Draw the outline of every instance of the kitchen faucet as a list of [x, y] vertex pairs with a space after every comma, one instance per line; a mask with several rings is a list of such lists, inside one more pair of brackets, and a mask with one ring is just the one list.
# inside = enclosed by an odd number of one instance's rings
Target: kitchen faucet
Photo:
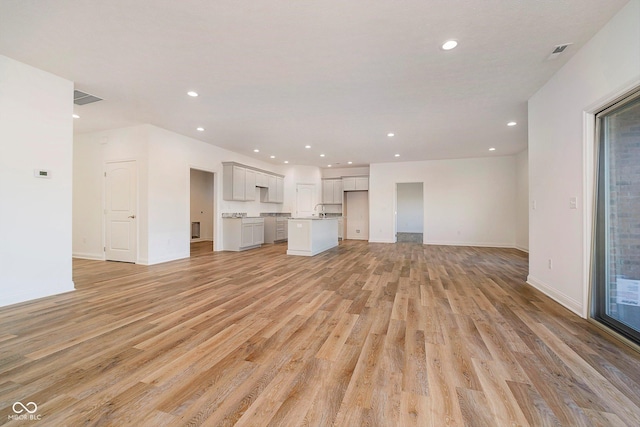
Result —
[[319, 203], [315, 205], [314, 210], [315, 211], [317, 210], [318, 206], [322, 206], [322, 209], [320, 213], [319, 211], [319, 217], [323, 218], [324, 216], [325, 218], [324, 205], [323, 203]]

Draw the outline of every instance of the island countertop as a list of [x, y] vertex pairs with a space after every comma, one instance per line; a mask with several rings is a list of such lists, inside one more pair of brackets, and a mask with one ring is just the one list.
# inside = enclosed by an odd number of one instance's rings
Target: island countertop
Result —
[[338, 245], [338, 218], [334, 217], [328, 217], [324, 218], [316, 217], [306, 217], [302, 218], [290, 218], [288, 222], [288, 246], [287, 255], [312, 256], [325, 251]]

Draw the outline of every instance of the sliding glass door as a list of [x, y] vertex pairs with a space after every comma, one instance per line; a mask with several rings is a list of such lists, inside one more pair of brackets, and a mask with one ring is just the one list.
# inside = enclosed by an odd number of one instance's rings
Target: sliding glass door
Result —
[[603, 111], [596, 116], [596, 125], [598, 144], [598, 160], [596, 218], [594, 262], [594, 275], [592, 301], [592, 314], [593, 318], [613, 329], [627, 338], [640, 344], [640, 92], [637, 92]]

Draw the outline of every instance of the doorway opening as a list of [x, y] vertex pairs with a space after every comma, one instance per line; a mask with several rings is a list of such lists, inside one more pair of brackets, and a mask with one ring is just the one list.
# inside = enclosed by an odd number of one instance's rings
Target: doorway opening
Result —
[[424, 213], [423, 184], [421, 181], [416, 183], [397, 183], [396, 188], [396, 242], [410, 242], [423, 244], [424, 240]]
[[189, 229], [190, 249], [191, 256], [195, 256], [213, 252], [215, 215], [214, 178], [214, 173], [206, 171], [190, 168], [190, 225]]

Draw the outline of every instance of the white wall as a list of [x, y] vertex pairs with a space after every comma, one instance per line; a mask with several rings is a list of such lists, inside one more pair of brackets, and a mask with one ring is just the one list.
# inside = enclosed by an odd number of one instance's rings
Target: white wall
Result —
[[[283, 212], [289, 212], [294, 216], [298, 216], [296, 209], [296, 188], [297, 184], [310, 184], [315, 186], [314, 199], [313, 204], [314, 206], [322, 201], [321, 175], [321, 169], [314, 166], [291, 166], [284, 171], [285, 177], [285, 197], [283, 209]], [[341, 208], [337, 211], [340, 212]]]
[[529, 245], [529, 198], [528, 151], [525, 150], [516, 156], [516, 218], [516, 248], [524, 251], [528, 251]]
[[424, 244], [492, 246], [497, 247], [511, 247], [515, 246], [516, 165], [515, 156], [471, 159], [372, 164], [370, 168], [369, 196], [370, 200], [370, 242], [395, 242], [395, 221], [394, 208], [396, 197], [396, 183], [407, 182], [424, 182]]
[[422, 183], [397, 183], [397, 232], [416, 233], [423, 233], [424, 229], [424, 207], [423, 194], [424, 192]]
[[[101, 259], [104, 239], [102, 230], [103, 188], [103, 175], [105, 161], [136, 159], [138, 165], [139, 189], [139, 251], [137, 263], [153, 264], [189, 256], [190, 230], [190, 168], [216, 173], [214, 182], [215, 204], [218, 208], [215, 220], [215, 250], [222, 250], [222, 239], [221, 214], [229, 212], [245, 212], [251, 216], [266, 212], [283, 212], [290, 208], [294, 195], [291, 191], [292, 176], [285, 177], [285, 195], [284, 204], [253, 202], [231, 202], [222, 200], [222, 162], [233, 161], [277, 173], [283, 174], [284, 168], [263, 162], [184, 136], [150, 125], [143, 125], [127, 128], [76, 135], [74, 146], [75, 155], [74, 182], [78, 183], [78, 190], [74, 194], [74, 254]], [[297, 168], [287, 168], [293, 173]], [[319, 170], [314, 168], [319, 178]]]
[[[593, 151], [592, 114], [607, 102], [640, 83], [640, 0], [632, 0], [620, 12], [529, 100], [529, 162], [530, 202], [536, 204], [536, 210], [530, 210], [530, 231], [529, 235], [530, 269], [528, 282], [582, 316], [587, 316], [589, 257], [591, 241], [591, 220], [593, 189]], [[569, 209], [569, 197], [578, 197], [578, 209]], [[548, 264], [549, 259], [553, 260], [551, 270]]]
[[[73, 83], [53, 75], [0, 55], [0, 200], [2, 204], [0, 211], [0, 305], [6, 305], [73, 290], [71, 255], [72, 143]], [[46, 169], [51, 171], [51, 179], [34, 178], [34, 169]]]
[[106, 162], [111, 162], [136, 160], [138, 180], [138, 204], [136, 213], [138, 230], [137, 253], [137, 263], [145, 263], [148, 258], [147, 238], [148, 234], [147, 171], [147, 158], [149, 126], [134, 126], [125, 128], [75, 135], [73, 146], [73, 257], [102, 260], [106, 258], [103, 250], [104, 242], [104, 225], [103, 221], [104, 197], [104, 175]]
[[190, 174], [190, 222], [200, 222], [200, 240], [213, 240], [213, 222], [214, 214], [213, 210], [214, 204], [214, 177], [212, 173], [191, 169]]

